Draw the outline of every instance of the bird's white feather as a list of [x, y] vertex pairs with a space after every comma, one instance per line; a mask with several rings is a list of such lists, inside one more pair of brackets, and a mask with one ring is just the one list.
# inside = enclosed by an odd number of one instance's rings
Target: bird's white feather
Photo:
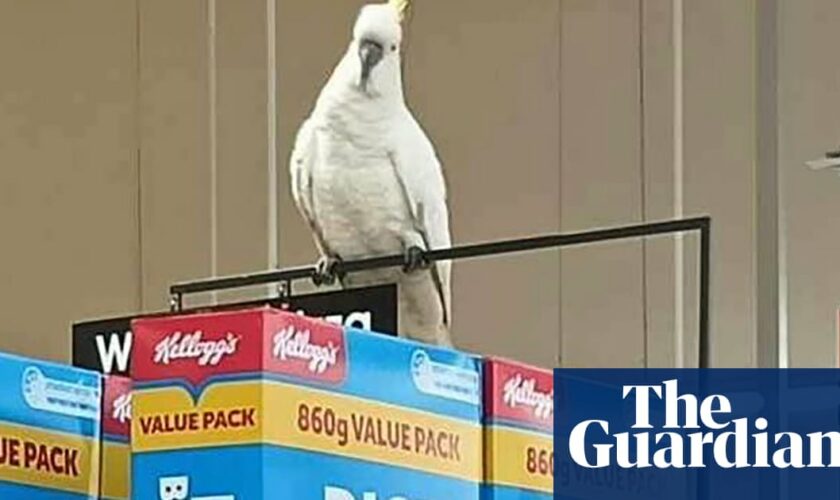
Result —
[[[398, 48], [401, 35], [398, 17], [388, 4], [364, 6], [354, 28], [354, 39], [322, 90], [311, 114], [299, 131], [290, 165], [293, 197], [303, 217], [309, 225], [321, 253], [330, 252], [346, 260], [399, 253], [411, 246], [433, 249], [449, 247], [451, 243], [445, 181], [440, 162], [430, 139], [414, 117], [404, 101]], [[397, 269], [353, 273], [346, 278], [346, 286], [360, 286], [396, 281], [399, 287], [400, 333], [425, 342], [450, 345], [449, 332], [451, 317], [451, 275], [449, 262], [439, 262], [431, 270], [406, 274]], [[361, 69], [358, 49], [360, 39], [371, 39], [382, 45], [386, 52], [370, 74], [370, 80], [360, 85]]]
[[313, 185], [312, 185], [314, 166], [317, 160], [317, 134], [315, 134], [310, 120], [306, 120], [299, 130], [291, 157], [290, 166], [290, 181], [293, 199], [299, 212], [309, 227], [318, 251], [322, 255], [330, 254], [332, 253], [325, 241], [315, 213], [313, 197]]

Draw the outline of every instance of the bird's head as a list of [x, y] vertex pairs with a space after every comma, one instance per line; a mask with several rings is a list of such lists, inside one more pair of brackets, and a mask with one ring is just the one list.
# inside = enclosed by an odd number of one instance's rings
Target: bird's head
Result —
[[362, 7], [353, 30], [353, 40], [350, 48], [351, 54], [356, 60], [356, 83], [360, 91], [371, 96], [386, 94], [393, 94], [401, 92], [401, 82], [400, 51], [402, 39], [401, 21], [408, 3], [406, 0], [392, 0], [387, 4], [370, 4]]

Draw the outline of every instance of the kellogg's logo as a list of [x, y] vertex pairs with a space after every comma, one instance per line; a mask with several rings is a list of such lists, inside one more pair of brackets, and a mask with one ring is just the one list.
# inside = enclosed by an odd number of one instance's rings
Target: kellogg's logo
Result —
[[506, 381], [503, 386], [503, 402], [512, 409], [522, 406], [533, 409], [534, 416], [547, 421], [552, 418], [554, 409], [554, 394], [553, 390], [547, 393], [537, 390], [536, 385], [536, 380], [533, 378], [526, 379], [519, 372]]
[[198, 366], [217, 366], [225, 356], [229, 356], [236, 353], [241, 336], [228, 332], [224, 338], [213, 340], [203, 340], [203, 332], [199, 331], [187, 334], [176, 332], [165, 338], [155, 346], [154, 363], [166, 365], [175, 360], [182, 359], [197, 359]]
[[131, 393], [127, 393], [121, 395], [114, 399], [112, 406], [112, 418], [121, 424], [127, 423], [131, 417]]
[[314, 374], [323, 374], [327, 369], [336, 365], [340, 347], [335, 345], [330, 341], [323, 345], [313, 344], [311, 340], [311, 332], [307, 330], [299, 331], [291, 324], [274, 335], [273, 355], [277, 359], [283, 361], [290, 359], [306, 360], [308, 369]]
[[323, 322], [312, 321], [304, 318], [287, 318], [275, 326], [274, 333], [270, 337], [271, 346], [270, 359], [267, 360], [270, 370], [303, 378], [336, 383], [342, 381], [345, 375], [347, 359], [343, 328]]

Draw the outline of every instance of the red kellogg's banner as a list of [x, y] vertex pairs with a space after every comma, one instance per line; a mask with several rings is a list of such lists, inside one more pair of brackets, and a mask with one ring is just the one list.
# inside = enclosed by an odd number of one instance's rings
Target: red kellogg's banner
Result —
[[136, 334], [134, 358], [132, 362], [132, 376], [136, 382], [170, 379], [173, 372], [196, 388], [212, 376], [256, 371], [260, 370], [260, 362], [262, 311], [250, 311], [239, 314], [221, 313], [198, 314], [172, 317], [138, 319], [132, 325]]
[[490, 359], [486, 365], [487, 374], [485, 390], [487, 395], [487, 414], [490, 419], [527, 425], [551, 432], [553, 428], [554, 408], [554, 393], [552, 372], [506, 360]]
[[309, 379], [325, 383], [336, 384], [342, 382], [347, 376], [347, 354], [343, 328], [336, 325], [324, 322], [317, 322], [300, 316], [284, 315], [273, 315], [267, 318], [266, 342], [269, 347], [263, 350], [264, 356], [263, 361], [266, 371], [289, 375], [304, 379]]
[[267, 308], [256, 308], [247, 310], [197, 314], [173, 317], [141, 319], [134, 322], [133, 328], [137, 333], [132, 372], [136, 382], [171, 379], [173, 373], [197, 389], [211, 377], [265, 371], [335, 385], [345, 379], [347, 367], [346, 345], [343, 328], [337, 325]]

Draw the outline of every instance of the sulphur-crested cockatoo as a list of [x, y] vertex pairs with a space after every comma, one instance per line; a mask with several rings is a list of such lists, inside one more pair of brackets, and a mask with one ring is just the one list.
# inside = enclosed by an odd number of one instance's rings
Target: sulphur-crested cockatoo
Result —
[[422, 257], [423, 250], [449, 247], [451, 243], [444, 176], [433, 145], [405, 103], [401, 75], [401, 24], [407, 0], [393, 0], [389, 3], [367, 5], [362, 8], [355, 23], [349, 47], [322, 90], [312, 111], [299, 130], [290, 160], [291, 187], [296, 205], [311, 230], [320, 255], [316, 283], [334, 281], [336, 262], [403, 253], [406, 262], [403, 267], [351, 273], [339, 277], [344, 288], [390, 283], [398, 284], [399, 335], [431, 344], [450, 346], [451, 303], [449, 262], [427, 263]]

